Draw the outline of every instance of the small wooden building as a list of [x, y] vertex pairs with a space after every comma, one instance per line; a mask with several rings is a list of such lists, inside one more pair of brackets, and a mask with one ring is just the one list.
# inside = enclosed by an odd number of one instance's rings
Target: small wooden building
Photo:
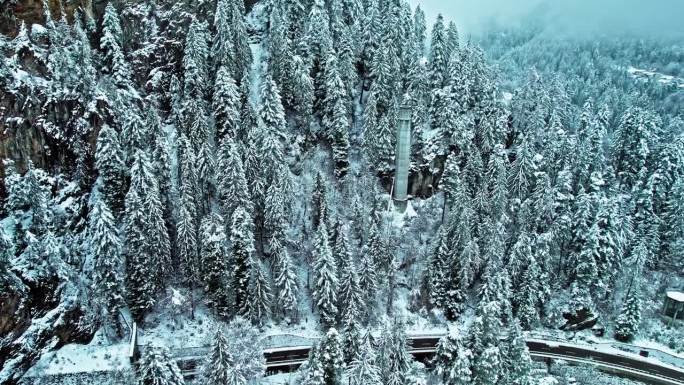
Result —
[[674, 319], [680, 319], [684, 320], [684, 292], [678, 291], [667, 291], [666, 294], [663, 310], [663, 314]]

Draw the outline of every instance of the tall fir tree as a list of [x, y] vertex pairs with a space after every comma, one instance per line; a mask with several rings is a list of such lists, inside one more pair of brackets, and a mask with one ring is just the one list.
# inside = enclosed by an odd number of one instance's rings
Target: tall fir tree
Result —
[[238, 372], [234, 370], [236, 362], [226, 337], [223, 331], [219, 329], [215, 334], [211, 350], [203, 369], [203, 380], [209, 385], [220, 385], [227, 384], [246, 383], [246, 379], [237, 377]]
[[373, 348], [366, 338], [365, 342], [361, 344], [359, 355], [351, 363], [347, 373], [350, 385], [381, 385], [382, 383], [380, 375], [380, 370], [377, 365], [375, 353]]
[[633, 282], [627, 294], [621, 311], [615, 323], [615, 338], [620, 341], [629, 342], [637, 335], [641, 319], [641, 312], [640, 285], [639, 281], [640, 277], [633, 277]]
[[298, 317], [298, 296], [299, 290], [298, 279], [290, 256], [285, 246], [278, 249], [275, 256], [276, 260], [275, 269], [275, 287], [278, 300], [277, 302], [280, 315], [285, 318], [296, 321]]
[[223, 138], [219, 148], [219, 170], [221, 170], [217, 178], [217, 184], [218, 196], [221, 203], [222, 212], [225, 218], [231, 218], [233, 213], [237, 207], [243, 207], [250, 213], [253, 211], [249, 193], [248, 185], [240, 151], [240, 145], [231, 138]]
[[[235, 28], [232, 24], [233, 20], [234, 6], [235, 1], [229, 0], [220, 0], [216, 2], [216, 9], [213, 23], [215, 34], [212, 43], [211, 53], [214, 69], [226, 71], [226, 75], [233, 76], [238, 76], [237, 66], [236, 49], [234, 39], [236, 33]], [[221, 77], [217, 73], [217, 78]]]
[[316, 237], [315, 249], [314, 275], [313, 290], [312, 294], [318, 310], [322, 324], [329, 327], [335, 325], [338, 313], [337, 298], [338, 281], [336, 271], [336, 266], [329, 243], [329, 237], [326, 224], [324, 222], [319, 225]]
[[258, 261], [252, 261], [248, 289], [248, 293], [249, 299], [246, 312], [248, 318], [256, 325], [265, 325], [270, 319], [272, 302], [273, 298], [271, 290], [271, 286], [264, 266]]
[[328, 385], [342, 385], [342, 371], [344, 367], [342, 346], [339, 334], [335, 328], [329, 328], [320, 344], [320, 351], [323, 370], [323, 384]]
[[123, 35], [117, 10], [111, 3], [108, 3], [105, 9], [102, 26], [102, 36], [100, 40], [100, 48], [103, 52], [103, 63], [102, 68], [103, 72], [112, 76], [114, 82], [117, 86], [122, 87], [129, 85], [130, 79], [130, 69], [127, 61], [124, 55], [122, 44]]
[[508, 335], [509, 344], [502, 365], [504, 368], [502, 378], [506, 383], [517, 385], [528, 385], [532, 383], [531, 373], [532, 365], [528, 347], [521, 329], [517, 322], [513, 322], [509, 328]]
[[136, 369], [137, 384], [142, 385], [152, 384], [159, 385], [184, 385], [185, 382], [178, 366], [171, 356], [167, 348], [161, 347], [151, 347], [141, 355], [141, 359]]
[[194, 163], [194, 153], [191, 146], [185, 136], [181, 136], [179, 140], [179, 150], [181, 158], [180, 165], [180, 197], [179, 202], [180, 206], [177, 227], [177, 231], [178, 253], [186, 282], [192, 287], [199, 284], [199, 280], [200, 276], [199, 271], [200, 264], [199, 257], [199, 236], [198, 232], [199, 228], [198, 212], [196, 200], [196, 177]]
[[239, 90], [236, 83], [227, 67], [222, 66], [217, 71], [212, 101], [212, 105], [217, 135], [220, 139], [229, 136], [235, 140], [238, 134], [240, 123], [240, 97]]
[[254, 249], [254, 243], [251, 218], [243, 207], [238, 206], [233, 213], [231, 224], [231, 234], [230, 238], [232, 250], [231, 251], [231, 264], [233, 265], [232, 280], [232, 290], [234, 294], [234, 310], [240, 314], [244, 314], [248, 310], [249, 298], [249, 291], [248, 287], [251, 280], [250, 276], [252, 268], [252, 261]]
[[229, 266], [225, 257], [227, 239], [223, 219], [219, 214], [213, 213], [203, 219], [200, 227], [201, 241], [202, 274], [204, 283], [204, 288], [209, 298], [209, 305], [221, 316], [226, 318], [230, 316], [229, 288], [230, 272]]
[[128, 302], [134, 315], [138, 321], [142, 321], [144, 315], [152, 306], [155, 302], [155, 295], [162, 286], [165, 275], [169, 273], [170, 263], [170, 246], [169, 237], [163, 215], [157, 182], [152, 173], [151, 165], [147, 154], [139, 150], [135, 153], [131, 174], [131, 183], [126, 199], [124, 226], [125, 230], [125, 253], [127, 260], [127, 272]]
[[88, 217], [89, 259], [94, 260], [94, 274], [93, 286], [97, 298], [103, 309], [103, 315], [109, 324], [116, 323], [119, 309], [124, 305], [124, 274], [122, 252], [122, 247], [115, 219], [102, 197], [97, 196]]
[[126, 188], [125, 172], [126, 168], [120, 141], [119, 136], [115, 130], [108, 125], [104, 125], [101, 129], [98, 136], [95, 157], [95, 164], [101, 179], [103, 198], [114, 214], [118, 216], [123, 211]]
[[430, 87], [434, 89], [443, 87], [446, 78], [447, 64], [448, 60], [446, 43], [446, 37], [443, 17], [440, 13], [432, 29], [429, 58], [430, 68]]

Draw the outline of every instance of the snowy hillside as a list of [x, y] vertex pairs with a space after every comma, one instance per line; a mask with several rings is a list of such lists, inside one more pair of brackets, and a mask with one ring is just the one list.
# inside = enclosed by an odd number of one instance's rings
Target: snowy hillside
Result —
[[[412, 384], [568, 384], [592, 376], [593, 369], [532, 361], [527, 342], [532, 332], [556, 339], [608, 345], [620, 340], [637, 358], [642, 349], [653, 349], [653, 362], [680, 363], [684, 340], [681, 318], [664, 310], [665, 293], [684, 290], [684, 132], [681, 77], [668, 73], [680, 52], [666, 41], [555, 40], [525, 25], [462, 39], [457, 26], [440, 15], [433, 23], [405, 0], [261, 0], [247, 9], [241, 0], [113, 2], [101, 8], [43, 6], [44, 24], [25, 24], [19, 14], [1, 17], [18, 22], [16, 31], [0, 37], [0, 154], [3, 159], [0, 219], [0, 384], [111, 382], [115, 384], [246, 384], [268, 375], [263, 349], [307, 348], [296, 372], [266, 377], [263, 383], [387, 385]], [[408, 202], [395, 202], [397, 133], [402, 108], [410, 111]], [[442, 337], [434, 350], [414, 349], [414, 336]], [[600, 375], [595, 383], [616, 383], [609, 375]]]

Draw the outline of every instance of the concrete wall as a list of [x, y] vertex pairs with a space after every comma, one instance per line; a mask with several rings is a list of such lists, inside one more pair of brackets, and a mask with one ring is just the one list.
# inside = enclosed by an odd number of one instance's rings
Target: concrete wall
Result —
[[394, 194], [393, 198], [398, 201], [406, 201], [408, 190], [408, 180], [410, 161], [411, 144], [410, 140], [411, 130], [411, 112], [410, 108], [402, 107], [399, 112], [397, 123], [396, 158], [396, 163], [394, 185]]

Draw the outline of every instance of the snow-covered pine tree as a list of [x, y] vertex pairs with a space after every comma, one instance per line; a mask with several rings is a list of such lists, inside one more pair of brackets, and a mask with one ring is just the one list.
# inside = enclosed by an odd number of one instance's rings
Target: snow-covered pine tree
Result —
[[351, 107], [351, 100], [353, 100], [355, 96], [355, 88], [357, 83], [358, 77], [356, 66], [357, 58], [353, 33], [353, 27], [347, 26], [343, 28], [343, 32], [337, 45], [338, 59], [338, 72], [345, 86], [345, 93], [348, 97], [347, 103], [347, 107]]
[[390, 172], [393, 168], [394, 146], [393, 121], [391, 112], [381, 116], [373, 131], [364, 133], [364, 144], [366, 147], [367, 154], [372, 154], [369, 160], [372, 167], [379, 172]]
[[130, 166], [133, 161], [133, 157], [136, 151], [141, 150], [146, 151], [150, 150], [151, 136], [145, 121], [141, 115], [141, 111], [137, 106], [130, 103], [120, 103], [117, 108], [121, 110], [117, 112], [121, 115], [121, 132], [120, 136], [124, 157], [126, 164]]
[[332, 49], [326, 57], [325, 70], [323, 76], [325, 83], [325, 98], [322, 105], [322, 122], [324, 131], [322, 137], [332, 141], [334, 135], [333, 116], [334, 108], [338, 100], [346, 100], [347, 96], [345, 87], [338, 70], [337, 53]]
[[426, 24], [425, 14], [419, 5], [415, 8], [414, 17], [414, 39], [416, 40], [418, 49], [418, 53], [421, 57], [425, 54], [426, 33], [427, 29]]
[[447, 66], [449, 57], [447, 55], [446, 39], [443, 16], [439, 14], [435, 23], [433, 26], [430, 47], [429, 59], [430, 81], [430, 88], [435, 89], [440, 88], [444, 85], [446, 78]]
[[349, 154], [350, 150], [349, 133], [349, 126], [350, 126], [345, 99], [341, 98], [336, 101], [332, 111], [333, 117], [332, 122], [333, 130], [332, 145], [333, 157], [335, 164], [335, 175], [341, 179], [347, 174], [349, 167]]
[[635, 276], [625, 298], [621, 312], [616, 321], [615, 326], [615, 338], [620, 341], [626, 342], [630, 341], [637, 335], [641, 319], [640, 281], [641, 277]]
[[262, 166], [266, 160], [262, 158], [261, 145], [262, 139], [264, 134], [263, 127], [251, 127], [246, 134], [243, 158], [245, 174], [249, 189], [251, 203], [251, 209], [250, 214], [254, 216], [256, 222], [258, 214], [262, 212], [263, 208], [264, 196], [267, 190], [266, 181], [263, 177], [269, 168]]
[[437, 347], [435, 354], [431, 362], [433, 366], [433, 373], [441, 383], [447, 383], [452, 368], [456, 361], [458, 353], [462, 348], [462, 342], [457, 329], [451, 329], [447, 335], [440, 338]]
[[405, 326], [402, 320], [398, 319], [394, 319], [391, 323], [387, 323], [383, 329], [378, 350], [378, 364], [381, 370], [381, 377], [384, 384], [393, 385], [398, 385], [403, 384], [410, 368], [410, 364], [412, 359], [408, 352], [407, 343], [407, 338], [405, 332]]
[[251, 267], [249, 280], [248, 291], [249, 300], [247, 302], [247, 310], [246, 314], [253, 324], [261, 326], [265, 324], [270, 320], [273, 295], [272, 296], [271, 287], [265, 268], [260, 261], [255, 260], [250, 263]]
[[153, 172], [156, 178], [163, 207], [164, 218], [170, 230], [175, 226], [173, 215], [172, 198], [171, 160], [170, 147], [166, 132], [163, 130], [157, 108], [154, 102], [148, 108], [146, 119], [146, 123], [151, 134], [151, 139], [153, 143], [151, 146], [151, 151]]
[[623, 115], [619, 127], [613, 135], [613, 158], [614, 162], [613, 166], [618, 175], [618, 179], [625, 189], [629, 190], [635, 185], [638, 180], [641, 170], [648, 165], [650, 155], [654, 149], [653, 147], [654, 143], [657, 139], [657, 134], [660, 130], [659, 128], [661, 124], [660, 118], [655, 116], [652, 112], [639, 107], [630, 107]]
[[155, 385], [184, 385], [185, 383], [181, 372], [176, 363], [170, 355], [168, 348], [162, 347], [153, 347], [148, 349], [142, 354], [136, 370], [137, 384], [142, 385], [154, 384]]
[[320, 355], [323, 368], [323, 376], [324, 380], [323, 384], [328, 385], [342, 385], [342, 371], [344, 367], [343, 354], [340, 338], [339, 334], [336, 329], [331, 327], [327, 332], [320, 344]]
[[53, 215], [51, 210], [48, 206], [49, 193], [39, 180], [39, 176], [43, 171], [34, 167], [33, 163], [30, 159], [27, 164], [27, 170], [22, 177], [12, 178], [8, 184], [8, 189], [10, 193], [8, 201], [10, 207], [23, 209], [25, 214], [29, 214], [28, 230], [35, 235], [42, 235], [50, 227], [51, 219]]
[[444, 311], [448, 301], [448, 283], [447, 276], [449, 264], [449, 248], [447, 242], [447, 231], [445, 226], [439, 232], [434, 251], [429, 261], [425, 271], [424, 280], [424, 285], [427, 291], [426, 294], [429, 305]]
[[452, 205], [459, 188], [462, 188], [462, 182], [460, 176], [459, 162], [456, 155], [452, 153], [448, 153], [445, 163], [444, 170], [439, 183], [444, 193], [443, 219], [445, 216], [447, 211]]
[[[282, 244], [286, 241], [285, 231], [287, 230], [287, 223], [285, 213], [285, 202], [282, 188], [278, 182], [274, 181], [268, 187], [265, 201], [264, 220], [264, 237], [269, 240], [275, 239]], [[273, 250], [269, 250], [272, 254]]]
[[117, 132], [108, 125], [104, 125], [100, 130], [98, 137], [95, 158], [95, 164], [101, 179], [101, 189], [103, 197], [111, 211], [117, 216], [122, 212], [124, 204], [126, 184], [125, 177], [125, 165], [123, 159], [123, 153]]
[[163, 289], [164, 281], [168, 276], [172, 269], [171, 260], [171, 241], [164, 215], [164, 209], [159, 188], [156, 178], [151, 172], [151, 165], [147, 159], [147, 166], [152, 179], [147, 182], [147, 192], [144, 203], [147, 220], [147, 239], [150, 255], [157, 270], [157, 278], [159, 287]]
[[447, 336], [441, 338], [438, 347], [437, 354], [433, 360], [434, 364], [434, 374], [441, 383], [447, 385], [462, 385], [471, 384], [471, 360], [472, 356], [470, 350], [465, 347], [461, 340], [457, 330], [451, 330]]
[[513, 197], [517, 197], [520, 201], [524, 201], [530, 194], [530, 189], [534, 182], [533, 176], [534, 166], [533, 161], [535, 154], [529, 139], [526, 135], [520, 138], [515, 150], [515, 159], [511, 164], [509, 171], [509, 181], [510, 191]]
[[347, 261], [338, 265], [339, 279], [340, 284], [339, 289], [339, 305], [341, 322], [344, 328], [343, 333], [345, 344], [345, 359], [348, 363], [357, 356], [360, 336], [360, 324], [361, 316], [360, 311], [364, 308], [363, 300], [363, 296], [355, 263], [348, 252], [339, 251], [345, 249], [347, 242], [343, 240], [347, 238], [345, 228], [338, 237], [338, 241], [335, 249], [335, 253], [339, 259], [340, 255], [349, 259]]
[[15, 246], [13, 241], [7, 232], [4, 227], [1, 227], [0, 228], [0, 266], [2, 273], [0, 276], [0, 288], [5, 289], [6, 280], [7, 276], [6, 275], [9, 271], [9, 261], [14, 255], [15, 250]]
[[375, 308], [378, 283], [377, 266], [372, 255], [368, 253], [362, 253], [359, 269], [359, 279], [360, 287], [365, 288], [362, 294], [363, 304], [359, 310], [364, 320], [368, 321], [373, 313]]
[[[233, 41], [236, 32], [234, 26], [232, 25], [235, 2], [231, 0], [220, 0], [216, 2], [216, 9], [213, 23], [215, 32], [213, 39], [211, 51], [212, 61], [214, 69], [226, 71], [226, 75], [231, 76], [238, 76], [237, 66], [236, 49]], [[221, 76], [217, 73], [217, 79]]]
[[303, 39], [305, 44], [308, 61], [312, 63], [311, 72], [314, 83], [314, 112], [322, 111], [321, 107], [325, 98], [325, 84], [324, 77], [325, 63], [329, 50], [332, 49], [332, 40], [329, 26], [330, 22], [326, 5], [323, 0], [314, 0], [310, 10], [306, 24], [306, 30]]
[[461, 347], [457, 353], [457, 357], [448, 374], [448, 380], [444, 383], [451, 385], [468, 385], [472, 384], [471, 357], [472, 356], [470, 350]]
[[287, 139], [287, 127], [285, 119], [285, 115], [283, 105], [281, 99], [281, 92], [275, 81], [267, 74], [264, 79], [261, 90], [261, 107], [259, 111], [259, 116], [263, 124], [263, 128], [268, 132], [264, 134], [264, 137], [273, 136], [279, 140]]
[[207, 96], [206, 92], [210, 82], [208, 66], [209, 48], [208, 44], [209, 36], [208, 28], [206, 23], [197, 19], [193, 19], [186, 36], [183, 60], [184, 81], [183, 92], [183, 96], [186, 101], [193, 100], [202, 104]]
[[366, 341], [361, 344], [358, 356], [351, 363], [347, 373], [350, 385], [380, 385], [382, 384], [379, 367], [376, 364], [376, 360], [375, 353], [373, 348], [367, 339], [363, 339]]
[[326, 223], [328, 219], [326, 196], [328, 187], [327, 181], [321, 172], [317, 172], [314, 187], [312, 194], [312, 214], [313, 224], [315, 228], [319, 227], [321, 223]]
[[251, 202], [249, 198], [249, 191], [242, 160], [239, 151], [240, 146], [231, 138], [223, 138], [219, 150], [219, 168], [220, 172], [217, 179], [218, 187], [218, 193], [224, 218], [231, 218], [233, 213], [237, 207], [244, 207], [248, 212], [252, 212]]
[[325, 137], [332, 143], [333, 157], [335, 164], [335, 173], [338, 178], [342, 178], [346, 174], [349, 163], [348, 159], [349, 145], [349, 115], [347, 105], [347, 88], [344, 82], [340, 76], [336, 54], [329, 54], [325, 68], [325, 85], [326, 89], [324, 105], [323, 123], [325, 130]]
[[229, 136], [236, 141], [240, 124], [240, 97], [239, 90], [232, 76], [229, 68], [223, 66], [218, 69], [216, 76], [212, 104], [217, 136], [221, 138]]
[[292, 57], [292, 76], [290, 80], [292, 90], [291, 101], [293, 108], [297, 114], [296, 118], [304, 135], [310, 135], [310, 129], [309, 125], [311, 121], [311, 117], [313, 108], [314, 88], [313, 80], [310, 75], [310, 68], [306, 61], [299, 54]]
[[325, 383], [324, 369], [320, 352], [318, 346], [313, 346], [309, 353], [308, 360], [302, 366], [300, 370], [302, 373], [300, 384], [303, 385], [324, 385]]
[[514, 321], [509, 328], [508, 335], [509, 345], [502, 363], [503, 369], [504, 367], [502, 378], [506, 383], [514, 385], [528, 385], [532, 383], [531, 373], [532, 364], [527, 345], [519, 324]]
[[108, 3], [105, 9], [102, 25], [102, 35], [100, 41], [100, 48], [103, 52], [102, 71], [112, 77], [113, 83], [122, 88], [130, 85], [130, 67], [124, 55], [122, 44], [123, 35], [117, 11], [111, 3]]
[[229, 290], [230, 270], [228, 263], [225, 257], [226, 253], [226, 244], [227, 240], [223, 218], [218, 213], [212, 213], [205, 217], [202, 221], [200, 229], [201, 241], [202, 274], [204, 283], [204, 288], [209, 298], [208, 304], [221, 316], [227, 318], [230, 316]]
[[288, 31], [290, 22], [286, 2], [277, 2], [273, 4], [270, 15], [268, 48], [269, 52], [269, 69], [274, 79], [282, 92], [283, 100], [285, 105], [293, 99], [289, 96], [292, 94], [291, 80], [293, 51], [292, 53], [292, 43], [288, 35]]
[[12, 260], [13, 270], [21, 272], [21, 277], [33, 283], [36, 283], [50, 279], [67, 280], [71, 267], [67, 265], [69, 253], [63, 242], [62, 238], [57, 236], [51, 231], [47, 230], [40, 238], [36, 237], [29, 231], [25, 233], [25, 242], [26, 246], [23, 251], [16, 259]]
[[361, 341], [361, 331], [360, 316], [358, 310], [357, 310], [360, 305], [360, 297], [357, 302], [351, 302], [345, 307], [341, 322], [343, 326], [343, 344], [344, 358], [347, 363], [359, 357], [359, 353]]
[[[342, 284], [343, 278], [350, 265], [353, 261], [349, 241], [349, 229], [347, 225], [340, 220], [337, 224], [335, 242], [333, 246], [333, 257], [336, 263], [339, 283]], [[340, 286], [340, 292], [342, 292], [342, 286]]]
[[88, 259], [94, 263], [94, 273], [93, 286], [98, 303], [102, 306], [101, 316], [105, 317], [105, 323], [115, 327], [119, 309], [124, 305], [124, 273], [123, 268], [122, 247], [114, 217], [102, 197], [98, 194], [88, 216]]
[[250, 281], [252, 258], [252, 254], [254, 251], [254, 242], [252, 230], [252, 219], [243, 207], [238, 206], [233, 213], [231, 223], [231, 234], [230, 239], [232, 248], [231, 255], [231, 263], [233, 267], [232, 276], [232, 290], [234, 294], [234, 311], [243, 314], [248, 310], [249, 294], [248, 288]]
[[282, 247], [277, 252], [275, 256], [275, 279], [274, 281], [278, 300], [276, 301], [279, 315], [286, 319], [296, 321], [298, 317], [298, 297], [299, 289], [298, 280], [293, 263], [286, 247]]
[[446, 31], [446, 42], [445, 46], [446, 48], [446, 57], [449, 58], [459, 54], [460, 46], [458, 29], [456, 25], [453, 21], [450, 21], [448, 27]]
[[501, 371], [501, 355], [499, 339], [501, 322], [499, 317], [500, 307], [496, 300], [484, 295], [478, 306], [476, 313], [477, 316], [473, 322], [470, 334], [471, 339], [470, 344], [473, 355], [472, 367], [474, 384], [483, 385], [495, 383], [498, 381]]
[[249, 37], [247, 31], [245, 19], [245, 11], [244, 2], [237, 0], [232, 0], [232, 19], [228, 19], [230, 24], [234, 30], [232, 40], [235, 47], [235, 52], [234, 56], [236, 65], [236, 71], [234, 75], [234, 79], [243, 79], [243, 77], [248, 76], [250, 67], [252, 63], [252, 52], [249, 43]]
[[336, 266], [329, 243], [328, 229], [324, 221], [318, 227], [315, 246], [315, 260], [313, 268], [314, 278], [312, 294], [318, 310], [320, 317], [321, 324], [329, 327], [335, 325], [338, 313], [337, 302], [337, 295], [338, 281], [336, 271]]
[[526, 330], [531, 330], [539, 320], [539, 312], [537, 306], [540, 302], [542, 291], [541, 273], [535, 258], [531, 258], [528, 265], [525, 267], [520, 286], [513, 294], [515, 315], [519, 318], [521, 326]]
[[362, 22], [361, 41], [362, 45], [361, 60], [363, 64], [364, 72], [367, 74], [379, 45], [379, 39], [382, 21], [379, 8], [381, 6], [375, 2], [368, 2], [365, 6], [365, 15]]
[[369, 254], [372, 261], [376, 268], [385, 269], [385, 270], [389, 268], [389, 260], [391, 256], [387, 249], [387, 246], [382, 234], [380, 233], [379, 226], [376, 220], [372, 220], [368, 233], [368, 240], [366, 253]]
[[157, 182], [152, 173], [150, 161], [146, 153], [139, 150], [135, 153], [131, 174], [131, 183], [126, 199], [124, 223], [125, 233], [125, 246], [124, 251], [127, 258], [127, 287], [128, 299], [131, 310], [138, 321], [142, 321], [144, 314], [155, 302], [154, 295], [161, 288], [164, 276], [170, 267], [170, 248], [169, 237], [163, 215]]
[[647, 257], [647, 264], [650, 266], [657, 266], [660, 258], [658, 251], [660, 244], [660, 229], [662, 225], [660, 217], [654, 213], [654, 207], [653, 196], [654, 186], [651, 184], [654, 178], [647, 179], [646, 175], [648, 172], [645, 167], [641, 170], [639, 179], [634, 186], [632, 190], [632, 199], [635, 207], [632, 218], [635, 236], [639, 239], [643, 240], [648, 252]]
[[262, 338], [259, 334], [258, 330], [245, 319], [239, 316], [232, 320], [225, 331], [225, 338], [228, 344], [228, 349], [233, 355], [235, 375], [232, 377], [237, 378], [244, 379], [243, 385], [251, 381], [257, 380], [265, 374], [266, 362], [263, 352], [264, 347], [261, 342]]
[[666, 206], [664, 216], [665, 229], [661, 238], [663, 246], [663, 255], [662, 259], [672, 266], [681, 266], [684, 261], [684, 178], [679, 178], [673, 185]]
[[257, 125], [257, 114], [254, 106], [251, 100], [252, 96], [251, 89], [251, 80], [248, 72], [240, 81], [239, 85], [240, 103], [240, 119], [241, 125], [237, 137], [240, 141], [245, 142], [247, 139], [248, 133], [252, 131]]
[[230, 349], [229, 343], [223, 331], [219, 329], [215, 334], [211, 350], [203, 369], [203, 379], [207, 385], [214, 385], [235, 384], [246, 383], [246, 379], [238, 377], [238, 371], [235, 370], [235, 361], [233, 353]]
[[5, 203], [5, 210], [7, 210], [8, 214], [15, 214], [15, 212], [24, 208], [27, 204], [27, 197], [24, 193], [24, 182], [22, 177], [18, 172], [14, 161], [10, 159], [5, 159], [2, 161], [5, 175], [4, 180], [4, 185], [6, 196]]
[[191, 146], [185, 136], [181, 135], [179, 140], [180, 154], [180, 189], [179, 210], [177, 226], [177, 232], [178, 254], [181, 264], [181, 270], [187, 283], [193, 288], [199, 284], [200, 273], [199, 275], [200, 262], [198, 259], [199, 254], [198, 231], [199, 227], [198, 212], [196, 202], [196, 177], [194, 165], [194, 153]]

